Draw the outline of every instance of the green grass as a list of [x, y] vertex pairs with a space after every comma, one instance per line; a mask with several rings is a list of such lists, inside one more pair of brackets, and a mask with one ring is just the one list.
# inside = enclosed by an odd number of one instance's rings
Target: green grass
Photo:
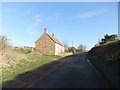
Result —
[[91, 61], [96, 68], [109, 80], [113, 85], [114, 86], [116, 87], [118, 84], [118, 76], [119, 78], [118, 74], [119, 76], [118, 71], [118, 62], [116, 61], [108, 61], [104, 60], [97, 56], [89, 56], [90, 61]]
[[26, 54], [27, 59], [26, 57], [26, 59], [22, 59], [18, 61], [20, 62], [14, 65], [12, 65], [5, 67], [2, 68], [2, 82], [9, 80], [13, 80], [16, 76], [25, 72], [33, 70], [36, 68], [37, 68], [46, 64], [50, 64], [48, 63], [53, 62], [52, 58], [61, 58], [58, 56], [52, 56], [46, 55], [48, 56], [42, 55], [34, 55], [30, 54], [32, 55]]
[[58, 58], [62, 58], [64, 56], [54, 55], [43, 55], [45, 56], [54, 57]]
[[24, 49], [21, 48], [17, 49], [10, 49], [13, 51], [17, 53], [23, 54], [27, 54], [31, 52], [31, 50], [29, 49]]

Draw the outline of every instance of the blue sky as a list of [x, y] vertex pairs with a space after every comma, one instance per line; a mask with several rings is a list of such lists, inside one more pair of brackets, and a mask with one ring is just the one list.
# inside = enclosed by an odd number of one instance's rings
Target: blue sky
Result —
[[7, 36], [10, 40], [11, 44], [17, 46], [26, 46], [35, 47], [35, 43], [34, 43], [43, 33], [44, 28], [47, 27], [49, 31], [50, 34], [54, 33], [56, 38], [62, 42], [63, 42], [67, 41], [70, 46], [72, 46], [72, 40], [73, 42], [73, 46], [77, 48], [80, 44], [86, 45], [88, 49], [92, 48], [97, 42], [99, 38], [100, 40], [106, 33], [109, 34], [117, 34], [118, 32], [118, 3], [116, 2], [66, 2], [15, 2], [7, 3], [9, 2], [6, 2], [2, 3], [2, 34]]

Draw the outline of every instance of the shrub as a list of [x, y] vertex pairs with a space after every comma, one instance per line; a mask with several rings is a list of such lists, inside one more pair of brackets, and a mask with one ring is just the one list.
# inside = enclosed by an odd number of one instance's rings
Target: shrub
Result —
[[2, 49], [8, 46], [8, 38], [5, 36], [1, 36], [0, 34], [0, 49]]

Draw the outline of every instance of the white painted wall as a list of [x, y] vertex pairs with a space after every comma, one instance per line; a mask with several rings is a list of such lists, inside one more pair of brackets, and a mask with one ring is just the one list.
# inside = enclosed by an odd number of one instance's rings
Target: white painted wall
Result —
[[65, 52], [65, 47], [63, 45], [62, 50], [62, 52]]
[[64, 47], [56, 43], [55, 44], [55, 55], [57, 55], [62, 52], [64, 52]]
[[55, 43], [55, 55], [58, 55], [58, 44]]

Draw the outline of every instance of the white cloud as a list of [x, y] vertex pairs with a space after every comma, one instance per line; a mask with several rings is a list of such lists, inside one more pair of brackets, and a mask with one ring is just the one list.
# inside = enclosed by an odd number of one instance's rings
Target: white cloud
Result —
[[41, 21], [42, 17], [41, 15], [35, 15], [33, 18], [32, 16], [33, 22], [27, 29], [27, 33], [30, 35], [34, 35], [37, 34], [36, 28], [40, 25], [42, 20]]
[[42, 17], [41, 15], [35, 15], [33, 18], [35, 21], [40, 22]]
[[32, 43], [24, 41], [17, 40], [13, 39], [15, 40], [11, 40], [11, 45], [16, 46], [33, 46]]
[[77, 16], [71, 17], [74, 18], [78, 18], [79, 19], [92, 17], [106, 12], [106, 9], [101, 10], [94, 11], [83, 13]]
[[18, 40], [12, 40], [12, 45], [17, 46], [21, 45], [22, 46], [26, 45], [28, 44]]
[[34, 35], [38, 33], [35, 31], [33, 32], [29, 32], [29, 35]]

